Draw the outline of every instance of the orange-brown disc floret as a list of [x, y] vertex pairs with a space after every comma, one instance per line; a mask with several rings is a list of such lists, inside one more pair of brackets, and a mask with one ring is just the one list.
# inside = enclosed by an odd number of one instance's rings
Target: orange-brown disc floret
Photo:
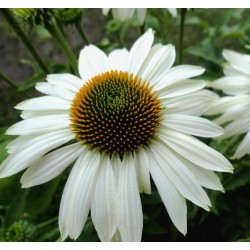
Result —
[[78, 140], [94, 149], [111, 154], [117, 152], [121, 157], [127, 151], [132, 151], [141, 145], [148, 145], [150, 140], [156, 131], [156, 128], [159, 124], [161, 116], [162, 107], [157, 95], [153, 90], [150, 84], [138, 77], [123, 71], [108, 71], [94, 77], [87, 82], [83, 86], [76, 95], [72, 103], [70, 111], [70, 116], [73, 130]]

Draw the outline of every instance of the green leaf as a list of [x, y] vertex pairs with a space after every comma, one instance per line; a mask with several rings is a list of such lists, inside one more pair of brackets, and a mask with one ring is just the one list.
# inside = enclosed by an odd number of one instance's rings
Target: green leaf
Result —
[[48, 40], [52, 38], [51, 34], [48, 32], [46, 28], [41, 25], [38, 25], [34, 28], [36, 28], [36, 32], [40, 39], [43, 40]]
[[226, 191], [231, 191], [239, 188], [244, 186], [248, 184], [250, 184], [250, 170], [249, 166], [244, 166], [246, 167], [241, 166], [241, 167], [236, 169], [234, 174], [227, 179], [223, 184]]
[[85, 224], [85, 225], [81, 234], [77, 239], [76, 241], [79, 242], [94, 242], [99, 241], [99, 239], [95, 230], [92, 220], [89, 218]]
[[8, 155], [6, 148], [6, 146], [16, 137], [10, 136], [5, 134], [5, 130], [6, 132], [7, 128], [0, 128], [0, 165], [3, 162]]
[[161, 204], [162, 202], [161, 198], [158, 192], [159, 191], [151, 191], [153, 192], [149, 195], [145, 194], [141, 194], [141, 196], [142, 204], [147, 205], [154, 205]]
[[42, 72], [35, 74], [24, 83], [23, 84], [19, 86], [19, 91], [23, 91], [24, 89], [24, 91], [28, 89], [32, 88], [39, 82], [41, 82], [45, 80], [45, 76], [43, 72]]
[[29, 213], [31, 215], [36, 216], [42, 214], [50, 205], [54, 195], [56, 193], [60, 180], [60, 176], [58, 176], [58, 177], [51, 181], [42, 185], [37, 186], [30, 189], [30, 193], [29, 194], [27, 203], [25, 208], [25, 212]]
[[224, 29], [229, 22], [233, 19], [236, 18], [240, 18], [244, 10], [245, 9], [227, 9], [222, 16], [221, 20], [218, 23], [214, 32], [214, 35], [217, 36], [224, 33]]
[[3, 206], [8, 206], [13, 200], [20, 189], [20, 174], [18, 174], [6, 178], [0, 179], [0, 204]]
[[[38, 72], [29, 78], [26, 82], [19, 86], [19, 91], [26, 90], [34, 87], [37, 83], [42, 82], [46, 80], [46, 75], [42, 72]], [[68, 67], [66, 65], [62, 64], [54, 64], [50, 66], [50, 73], [63, 73], [68, 72]], [[27, 64], [27, 61], [26, 62]]]
[[[10, 204], [13, 200], [15, 196], [20, 188], [20, 182], [19, 184], [20, 175], [16, 175], [5, 178], [0, 178], [0, 203], [2, 206], [6, 206]], [[0, 128], [0, 164], [5, 160], [8, 155], [6, 148], [7, 145], [12, 141], [14, 137], [13, 136], [5, 135], [5, 132], [7, 128]]]
[[237, 240], [237, 242], [250, 242], [250, 237], [246, 238]]
[[198, 46], [194, 46], [186, 49], [185, 52], [189, 53], [190, 54], [201, 58], [207, 61], [213, 62], [214, 63], [218, 65], [221, 65], [222, 61], [223, 62], [220, 58], [212, 53], [206, 48], [205, 48]]
[[60, 234], [58, 226], [53, 225], [55, 226], [48, 228], [50, 229], [46, 228], [45, 229], [45, 230], [36, 237], [36, 241], [39, 242], [53, 241], [57, 240], [60, 236]]
[[57, 190], [58, 186], [59, 185], [61, 176], [58, 176], [58, 177], [51, 181], [42, 185], [37, 186], [30, 189], [30, 191], [26, 205], [25, 210], [25, 212], [29, 213], [32, 216], [37, 216], [44, 212], [50, 205], [52, 201], [54, 195]]
[[41, 72], [41, 68], [38, 63], [34, 60], [26, 59], [21, 59], [21, 62], [22, 64], [30, 66], [33, 70], [33, 71], [37, 73], [39, 72], [39, 73]]
[[156, 234], [162, 234], [167, 232], [166, 228], [162, 227], [158, 222], [154, 221], [150, 221], [150, 223], [145, 224], [143, 230], [145, 233]]
[[6, 216], [5, 221], [5, 225], [6, 229], [8, 227], [15, 222], [20, 220], [22, 218], [26, 202], [29, 191], [29, 189], [21, 189], [18, 193], [8, 210]]

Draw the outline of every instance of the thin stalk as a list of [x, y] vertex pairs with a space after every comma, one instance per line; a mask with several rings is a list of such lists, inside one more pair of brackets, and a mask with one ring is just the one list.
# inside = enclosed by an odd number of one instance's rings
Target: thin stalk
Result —
[[2, 79], [4, 81], [10, 86], [14, 89], [16, 90], [27, 97], [30, 98], [30, 96], [23, 90], [19, 90], [18, 86], [14, 83], [8, 78], [0, 72], [0, 79]]
[[242, 136], [244, 135], [237, 135], [239, 136], [234, 136], [229, 142], [225, 148], [223, 149], [222, 154], [226, 156], [228, 154], [229, 154], [235, 145], [242, 140]]
[[45, 24], [45, 26], [52, 36], [57, 42], [67, 57], [68, 60], [73, 70], [76, 75], [78, 74], [77, 63], [76, 57], [74, 55], [72, 51], [64, 37], [62, 33], [58, 27], [55, 22], [55, 20], [53, 20]]
[[181, 14], [180, 29], [179, 44], [179, 63], [180, 65], [182, 61], [183, 49], [183, 43], [184, 27], [185, 24], [186, 10], [187, 12], [186, 8], [181, 8]]
[[115, 33], [117, 33], [117, 37], [118, 43], [120, 48], [124, 47], [124, 45], [121, 31], [120, 30]]
[[42, 228], [51, 224], [52, 223], [57, 221], [58, 219], [58, 217], [54, 217], [56, 218], [53, 218], [44, 222], [37, 225], [38, 228]]
[[125, 47], [124, 46], [124, 37], [127, 31], [127, 22], [123, 23], [121, 23], [120, 29], [116, 32], [117, 40], [120, 47], [121, 48]]
[[90, 44], [88, 39], [80, 23], [80, 21], [77, 21], [75, 24], [75, 26], [78, 32], [83, 40], [85, 44], [85, 45], [89, 45]]
[[2, 14], [11, 27], [12, 28], [23, 43], [30, 52], [33, 57], [37, 62], [46, 75], [49, 73], [49, 70], [46, 65], [41, 58], [32, 44], [13, 16], [11, 14], [9, 10], [7, 9], [2, 9], [0, 10]]
[[59, 20], [56, 20], [56, 23], [59, 29], [64, 37], [65, 39], [66, 37], [64, 30], [63, 25]]

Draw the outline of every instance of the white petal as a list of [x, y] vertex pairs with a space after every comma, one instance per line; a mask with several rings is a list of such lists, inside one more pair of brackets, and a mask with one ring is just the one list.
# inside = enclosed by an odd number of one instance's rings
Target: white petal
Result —
[[156, 44], [158, 45], [153, 46], [138, 73], [138, 75], [142, 77], [143, 80], [147, 80], [150, 84], [155, 85], [159, 79], [161, 79], [172, 66], [174, 62], [175, 58], [175, 50], [174, 46], [170, 45], [162, 46], [160, 44]]
[[90, 46], [86, 46], [83, 50], [81, 50], [79, 58], [79, 63], [78, 67], [79, 69], [79, 73], [82, 79], [86, 82], [95, 76], [105, 72], [109, 70], [108, 65], [108, 59], [105, 53], [95, 46], [93, 45], [88, 45]]
[[160, 93], [160, 98], [169, 98], [181, 96], [194, 92], [200, 90], [206, 86], [208, 84], [204, 81], [196, 80], [184, 80], [170, 85], [163, 89], [160, 89], [156, 87], [158, 89], [158, 93]]
[[197, 66], [187, 65], [179, 65], [181, 66], [176, 66], [174, 67], [157, 83], [156, 88], [158, 89], [162, 89], [166, 87], [171, 85], [171, 84], [179, 82], [187, 79], [193, 77], [203, 74], [204, 70], [203, 68]]
[[22, 119], [28, 119], [37, 117], [41, 117], [53, 115], [65, 115], [65, 116], [69, 114], [69, 110], [51, 110], [35, 111], [25, 110], [23, 111], [22, 111], [21, 115], [20, 115]]
[[111, 241], [113, 236], [115, 233], [117, 228], [116, 217], [116, 206], [115, 202], [116, 202], [115, 196], [116, 186], [115, 178], [109, 157], [109, 156], [105, 155], [101, 157], [101, 161], [102, 165], [98, 174], [95, 192], [95, 196], [91, 208], [91, 214], [92, 220], [99, 237], [103, 241]]
[[111, 163], [115, 177], [116, 180], [118, 180], [119, 176], [119, 169], [121, 165], [121, 161], [119, 156], [117, 155], [119, 154], [114, 154], [116, 153], [112, 154], [111, 161]]
[[153, 142], [150, 146], [155, 157], [159, 165], [179, 192], [186, 198], [190, 200], [197, 205], [209, 211], [208, 206], [212, 206], [206, 193], [201, 186], [200, 183], [188, 169], [174, 152], [165, 145], [158, 142]]
[[222, 172], [232, 172], [232, 166], [230, 162], [222, 155], [216, 151], [192, 136], [173, 131], [165, 131], [164, 134], [160, 133], [159, 137], [171, 148], [179, 154], [190, 161], [197, 165], [206, 169], [211, 170]]
[[52, 115], [50, 116], [45, 116], [32, 118], [21, 121], [15, 124], [9, 128], [6, 132], [6, 134], [13, 135], [28, 135], [38, 133], [50, 132], [56, 130], [65, 128], [69, 126], [71, 122], [70, 123], [69, 116], [67, 115]]
[[21, 150], [23, 151], [15, 152], [8, 157], [2, 164], [0, 168], [0, 174], [1, 178], [9, 176], [19, 172], [26, 168], [30, 165], [36, 160], [54, 148], [58, 147], [74, 138], [74, 136], [70, 130], [62, 130], [35, 137], [29, 141], [26, 145], [27, 146]]
[[59, 217], [58, 221], [59, 223], [59, 227], [62, 239], [65, 240], [68, 236], [70, 231], [72, 231], [72, 226], [73, 220], [72, 223], [69, 219], [70, 201], [71, 200], [75, 182], [78, 176], [76, 170], [80, 169], [81, 164], [87, 153], [87, 149], [79, 157], [75, 163], [71, 171], [68, 179], [64, 188], [61, 200], [59, 212]]
[[173, 98], [161, 99], [161, 100], [166, 107], [164, 111], [165, 114], [182, 114], [198, 116], [202, 115], [203, 113], [207, 111], [214, 101], [218, 96], [212, 92], [207, 90], [200, 90], [187, 95], [181, 96], [182, 97]]
[[249, 109], [248, 105], [237, 105], [229, 108], [220, 116], [214, 120], [213, 121], [218, 124], [222, 124], [227, 122], [230, 121], [242, 118], [247, 113]]
[[136, 9], [137, 15], [137, 17], [140, 25], [142, 25], [144, 22], [146, 15], [147, 9], [145, 8], [138, 8]]
[[76, 92], [83, 86], [84, 82], [83, 80], [71, 74], [65, 73], [61, 74], [51, 74], [47, 76], [47, 81], [56, 86], [64, 88], [71, 91]]
[[118, 70], [125, 71], [125, 66], [128, 59], [129, 52], [125, 49], [116, 49], [110, 53], [108, 57], [110, 66], [111, 71], [112, 70]]
[[73, 162], [78, 158], [80, 154], [82, 154], [85, 149], [80, 143], [76, 143], [69, 145], [54, 151], [37, 160], [26, 170], [21, 179], [22, 187], [26, 188], [44, 183], [49, 181], [53, 179], [60, 174]]
[[73, 239], [77, 239], [79, 236], [84, 226], [87, 219], [90, 208], [94, 197], [96, 182], [98, 174], [100, 159], [99, 154], [92, 151], [88, 151], [80, 157], [79, 157], [74, 166], [71, 172], [65, 187], [61, 201], [59, 215], [59, 226], [60, 230], [63, 240], [69, 235]]
[[134, 8], [112, 8], [112, 12], [113, 18], [122, 22], [123, 22], [130, 19], [133, 15], [135, 10]]
[[245, 74], [239, 71], [232, 67], [233, 66], [229, 63], [224, 63], [223, 66], [223, 71], [225, 76], [246, 76]]
[[[36, 137], [32, 134], [30, 135], [26, 135], [17, 137], [17, 138], [7, 145], [7, 149], [8, 153], [17, 153], [23, 149], [30, 145], [30, 140], [34, 139]], [[39, 136], [48, 134], [46, 133], [48, 132], [43, 132], [45, 133], [39, 133]], [[38, 136], [37, 134], [36, 136]]]
[[202, 168], [188, 161], [189, 160], [182, 159], [182, 161], [188, 168], [193, 174], [203, 187], [205, 187], [214, 190], [224, 191], [224, 190], [217, 175], [212, 171]]
[[245, 155], [248, 154], [250, 154], [250, 132], [248, 132], [238, 147], [234, 155], [234, 158], [239, 159]]
[[246, 94], [250, 92], [250, 75], [249, 77], [245, 76], [226, 76], [228, 77], [223, 77], [211, 83], [210, 86], [213, 88], [219, 89], [223, 91], [225, 93], [229, 95], [239, 95]]
[[185, 235], [187, 231], [187, 208], [185, 198], [179, 193], [175, 187], [171, 182], [168, 177], [161, 168], [158, 164], [153, 154], [150, 158], [150, 172], [164, 204], [173, 223], [180, 232]]
[[10, 153], [14, 153], [16, 150], [16, 152], [21, 151], [24, 147], [25, 149], [26, 145], [29, 145], [30, 141], [30, 140], [34, 138], [34, 135], [29, 135], [27, 136], [20, 136], [7, 145], [7, 152]]
[[129, 73], [133, 73], [135, 75], [138, 73], [148, 54], [151, 48], [153, 41], [154, 38], [153, 31], [154, 30], [150, 29], [146, 32], [135, 42], [130, 51], [129, 54], [127, 65], [127, 70]]
[[117, 222], [119, 230], [121, 234], [122, 240], [126, 242], [137, 242], [141, 241], [142, 232], [143, 224], [143, 217], [141, 204], [138, 186], [135, 167], [134, 162], [131, 155], [124, 155], [122, 163], [119, 169], [119, 177], [117, 191]]
[[249, 105], [250, 103], [249, 95], [239, 95], [241, 96], [227, 97], [229, 96], [223, 97], [222, 97], [214, 101], [213, 103], [206, 112], [206, 115], [213, 115], [222, 113], [233, 108], [239, 108], [239, 111], [242, 107], [243, 109], [247, 106], [245, 105]]
[[225, 133], [218, 138], [220, 139], [229, 138], [229, 137], [240, 134], [248, 132], [250, 130], [249, 126], [250, 122], [250, 117], [243, 117], [243, 118], [236, 120], [235, 120], [225, 127], [224, 132]]
[[162, 122], [165, 126], [181, 132], [201, 137], [215, 137], [223, 134], [224, 130], [219, 126], [213, 122], [203, 118], [194, 116], [176, 114], [170, 115], [170, 114], [164, 116], [164, 120]]
[[224, 49], [222, 54], [226, 60], [230, 62], [231, 66], [237, 70], [245, 74], [246, 74], [250, 75], [250, 57], [247, 55], [242, 54], [235, 52], [231, 50], [228, 50]]
[[108, 12], [109, 12], [110, 8], [103, 8], [102, 11], [103, 15], [107, 16]]
[[36, 85], [36, 89], [42, 93], [53, 96], [68, 100], [68, 101], [72, 101], [75, 95], [75, 92], [68, 90], [62, 87], [57, 86], [49, 83], [39, 83]]
[[177, 9], [175, 8], [168, 8], [168, 10], [173, 17], [176, 17], [177, 15]]
[[41, 97], [33, 98], [22, 102], [18, 104], [15, 108], [21, 110], [30, 110], [37, 111], [56, 110], [69, 110], [71, 104], [72, 103], [64, 99], [52, 96], [43, 96]]
[[143, 192], [147, 194], [151, 194], [150, 175], [149, 171], [149, 167], [150, 163], [147, 155], [142, 147], [140, 147], [134, 154], [135, 162], [135, 166], [137, 171], [137, 175], [139, 187], [140, 192]]

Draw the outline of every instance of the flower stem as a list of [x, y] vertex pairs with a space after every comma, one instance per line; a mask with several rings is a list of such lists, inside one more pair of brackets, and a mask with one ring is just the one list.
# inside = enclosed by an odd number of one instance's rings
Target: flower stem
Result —
[[18, 86], [14, 83], [8, 78], [0, 72], [0, 79], [2, 79], [4, 81], [14, 89], [21, 93], [27, 97], [30, 98], [30, 96], [23, 90], [19, 90]]
[[66, 55], [69, 62], [73, 70], [76, 75], [78, 74], [77, 65], [77, 61], [72, 51], [64, 37], [62, 33], [58, 27], [55, 22], [56, 21], [52, 19], [51, 21], [46, 23], [45, 26], [52, 36], [52, 37], [56, 39], [57, 42]]
[[75, 24], [75, 26], [80, 35], [83, 40], [85, 44], [85, 45], [89, 45], [90, 44], [88, 39], [80, 23], [80, 21], [77, 21]]
[[225, 156], [230, 153], [233, 148], [236, 144], [242, 140], [242, 135], [237, 135], [239, 136], [234, 136], [229, 142], [226, 147], [222, 150], [222, 154]]
[[183, 49], [183, 42], [184, 28], [186, 13], [187, 9], [185, 8], [181, 8], [181, 14], [180, 29], [179, 44], [179, 63], [180, 65], [182, 61]]
[[57, 217], [50, 219], [44, 222], [37, 225], [38, 228], [42, 228], [46, 226], [51, 224], [52, 223], [57, 221], [58, 219], [58, 217]]
[[46, 74], [50, 73], [46, 65], [41, 58], [24, 32], [21, 28], [18, 23], [12, 15], [8, 9], [2, 9], [0, 10], [2, 14], [11, 27], [12, 28], [23, 43], [30, 52], [41, 68], [44, 72]]

